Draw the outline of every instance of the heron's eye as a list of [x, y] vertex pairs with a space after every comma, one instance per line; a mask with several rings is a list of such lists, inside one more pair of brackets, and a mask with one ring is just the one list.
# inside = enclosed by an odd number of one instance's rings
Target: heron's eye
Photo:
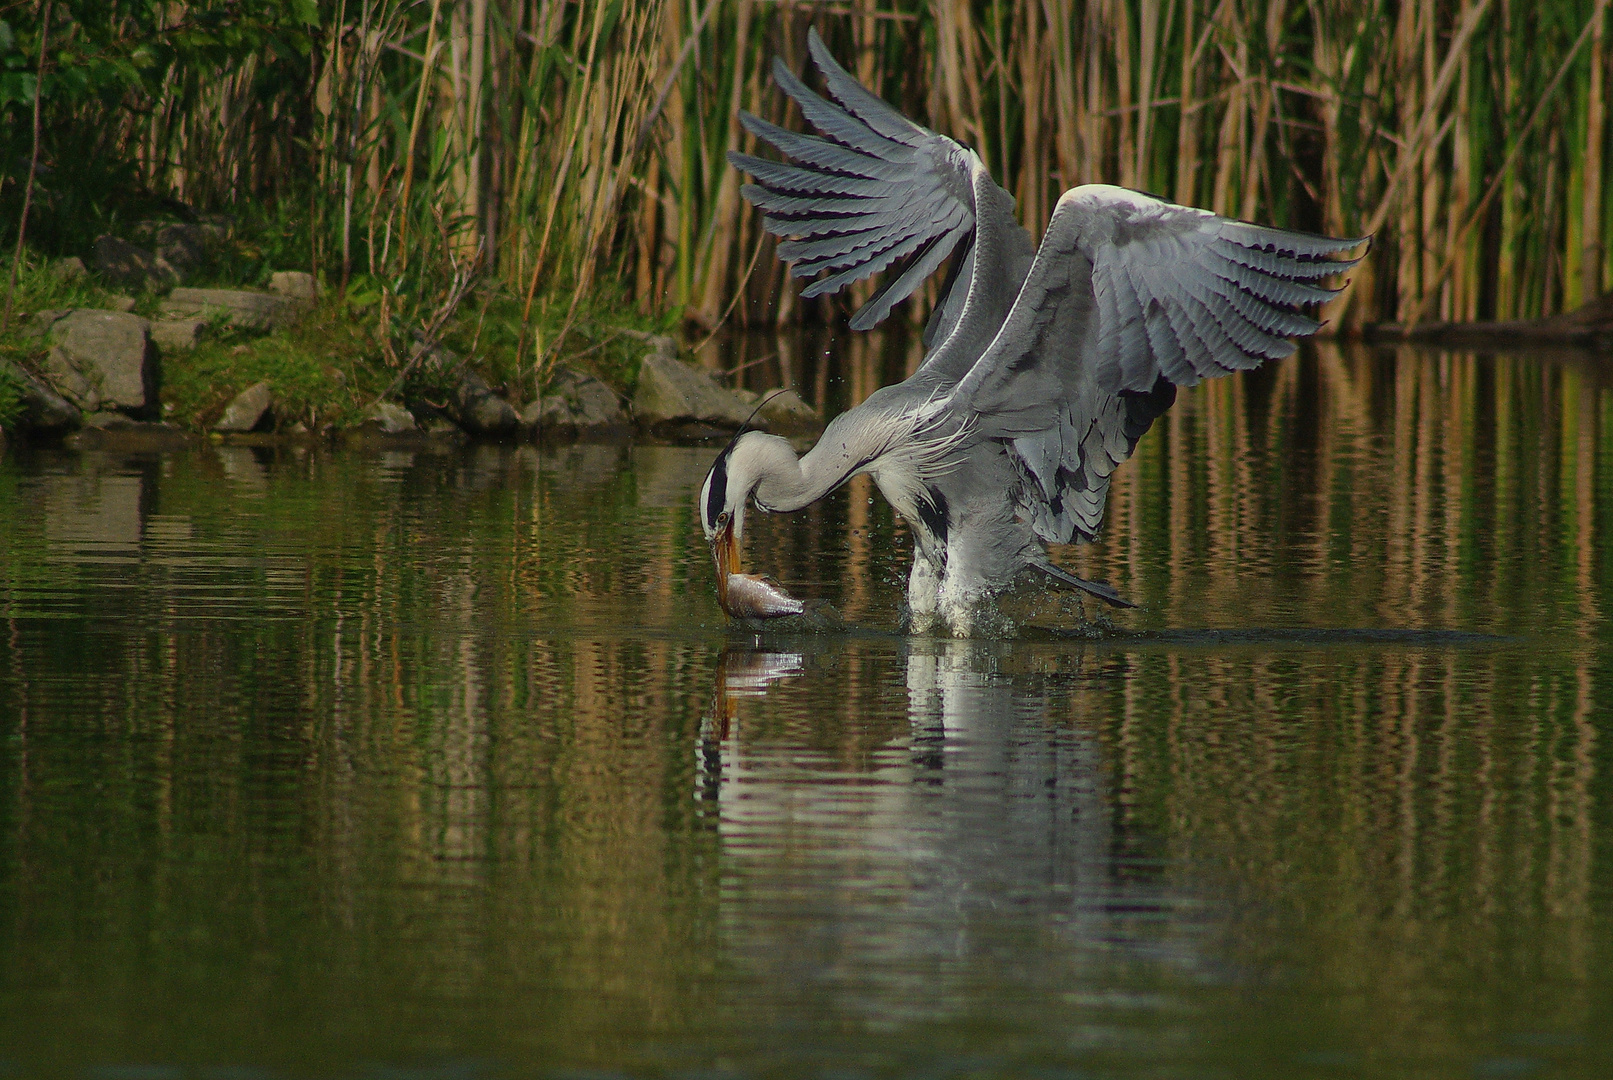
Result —
[[730, 513], [727, 511], [723, 511], [718, 515], [717, 522], [718, 528], [728, 523], [730, 519]]

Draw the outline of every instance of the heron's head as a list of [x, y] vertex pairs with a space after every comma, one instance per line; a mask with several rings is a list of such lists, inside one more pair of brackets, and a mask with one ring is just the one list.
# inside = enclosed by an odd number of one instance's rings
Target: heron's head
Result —
[[743, 530], [745, 505], [755, 484], [755, 477], [746, 474], [742, 459], [735, 460], [740, 441], [736, 440], [725, 447], [711, 466], [700, 492], [699, 503], [703, 532], [711, 547], [717, 570], [719, 600], [727, 611], [727, 578], [730, 573], [739, 572], [741, 564], [740, 541]]
[[701, 489], [699, 505], [704, 535], [710, 544], [716, 564], [719, 601], [727, 612], [727, 575], [741, 571], [741, 543], [746, 505], [763, 477], [770, 442], [779, 441], [775, 437], [752, 431], [742, 434], [727, 446], [714, 462]]

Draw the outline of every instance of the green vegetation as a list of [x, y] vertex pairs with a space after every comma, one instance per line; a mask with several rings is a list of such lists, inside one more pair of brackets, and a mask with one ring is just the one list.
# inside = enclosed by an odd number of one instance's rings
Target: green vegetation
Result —
[[[357, 422], [370, 404], [397, 388], [398, 358], [388, 358], [376, 334], [365, 294], [350, 292], [347, 303], [328, 301], [293, 329], [270, 335], [248, 334], [220, 326], [195, 350], [164, 364], [162, 396], [169, 419], [185, 427], [204, 428], [216, 421], [234, 394], [258, 381], [270, 381], [276, 396], [276, 411], [282, 425], [300, 422], [313, 432], [328, 423], [341, 427]], [[449, 400], [462, 364], [474, 356], [477, 368], [493, 382], [513, 387], [517, 381], [513, 363], [520, 334], [520, 307], [512, 298], [495, 293], [464, 312], [444, 333], [442, 348], [416, 365], [401, 388], [409, 402], [440, 408]], [[584, 368], [619, 387], [633, 384], [643, 347], [636, 338], [627, 335], [602, 305], [591, 305], [575, 318], [570, 339], [576, 350], [559, 357], [568, 366]], [[537, 337], [557, 333], [562, 312], [540, 308], [534, 330]]]
[[[104, 307], [110, 304], [110, 294], [88, 277], [70, 278], [59, 275], [36, 261], [25, 261], [19, 268], [15, 291], [17, 311], [33, 312], [55, 308], [84, 307]], [[22, 384], [7, 366], [7, 362], [28, 364], [38, 358], [42, 346], [25, 321], [15, 320], [9, 325], [0, 328], [0, 431], [11, 426], [22, 412]]]
[[[1606, 155], [1606, 0], [1271, 0], [977, 0], [959, 3], [882, 0], [846, 7], [761, 3], [522, 0], [0, 0], [0, 237], [13, 241], [28, 201], [27, 242], [42, 255], [81, 254], [102, 230], [126, 235], [139, 221], [227, 213], [237, 242], [209, 280], [254, 284], [276, 269], [314, 269], [342, 309], [371, 329], [380, 366], [403, 368], [418, 333], [435, 322], [455, 341], [483, 341], [515, 398], [531, 398], [561, 359], [602, 346], [622, 321], [768, 324], [828, 315], [841, 300], [798, 304], [723, 152], [756, 148], [733, 120], [739, 107], [799, 127], [766, 74], [772, 56], [803, 69], [805, 26], [814, 22], [858, 77], [913, 116], [976, 147], [1038, 232], [1062, 187], [1114, 181], [1242, 217], [1379, 239], [1351, 294], [1329, 314], [1352, 321], [1546, 316], [1599, 296], [1612, 274]], [[457, 291], [464, 304], [439, 317]]]
[[[236, 391], [263, 377], [272, 381], [282, 409], [308, 423], [344, 422], [382, 393], [439, 401], [464, 356], [518, 402], [534, 398], [559, 362], [585, 368], [620, 386], [631, 386], [642, 347], [632, 333], [665, 329], [665, 320], [639, 309], [608, 279], [584, 281], [560, 268], [568, 251], [556, 246], [549, 274], [525, 289], [500, 273], [496, 254], [467, 228], [462, 210], [465, 163], [442, 138], [442, 117], [417, 110], [417, 155], [370, 176], [404, 97], [380, 101], [383, 86], [423, 103], [430, 96], [431, 78], [407, 90], [406, 54], [383, 49], [407, 39], [403, 5], [221, 0], [176, 5], [145, 0], [56, 0], [25, 4], [0, 2], [0, 234], [11, 251], [26, 209], [27, 230], [7, 308], [25, 314], [52, 307], [109, 306], [111, 294], [94, 281], [64, 282], [43, 269], [51, 257], [89, 254], [94, 238], [106, 231], [149, 247], [156, 224], [204, 219], [230, 234], [185, 275], [189, 285], [262, 286], [276, 270], [313, 268], [328, 299], [307, 325], [289, 334], [258, 338], [221, 329], [198, 351], [166, 358], [163, 395], [167, 414], [186, 425], [204, 423]], [[0, 356], [36, 360], [40, 345], [13, 321], [0, 329]], [[141, 296], [135, 311], [157, 315], [158, 297]], [[41, 111], [36, 172], [33, 109]], [[458, 357], [424, 348], [439, 343]]]
[[[162, 367], [161, 392], [165, 417], [185, 428], [204, 429], [216, 421], [233, 395], [261, 380], [274, 388], [281, 426], [300, 423], [315, 432], [330, 423], [342, 428], [357, 421], [369, 404], [390, 393], [414, 403], [440, 406], [448, 399], [462, 365], [470, 360], [494, 385], [518, 386], [515, 359], [523, 325], [537, 343], [555, 339], [570, 319], [566, 350], [555, 355], [558, 363], [588, 371], [617, 386], [632, 386], [644, 347], [638, 335], [661, 327], [637, 314], [608, 288], [600, 287], [577, 307], [548, 298], [534, 306], [530, 320], [522, 324], [520, 301], [495, 287], [470, 294], [441, 332], [438, 349], [419, 359], [400, 381], [409, 358], [396, 352], [399, 343], [379, 331], [377, 313], [383, 292], [369, 277], [355, 277], [345, 298], [327, 297], [308, 317], [286, 331], [267, 334], [233, 328], [221, 319], [214, 321], [196, 350], [167, 354]], [[29, 313], [53, 309], [112, 307], [116, 296], [90, 276], [64, 277], [39, 258], [23, 262], [17, 280], [17, 311]], [[38, 368], [46, 345], [24, 318], [0, 332], [0, 359]], [[21, 385], [0, 367], [0, 429], [13, 422], [20, 411]], [[133, 297], [135, 314], [160, 316], [158, 295]], [[248, 246], [244, 254], [226, 250], [217, 261], [225, 266], [255, 257]], [[228, 278], [228, 271], [213, 270], [208, 279]]]
[[22, 385], [13, 373], [5, 367], [0, 367], [0, 436], [2, 436], [5, 428], [13, 423], [22, 411]]
[[185, 427], [206, 428], [217, 420], [234, 394], [259, 381], [270, 381], [275, 393], [277, 414], [282, 425], [301, 422], [312, 431], [329, 422], [342, 426], [355, 421], [366, 406], [379, 397], [389, 382], [376, 362], [378, 350], [365, 325], [338, 305], [326, 304], [291, 331], [266, 336], [248, 335], [220, 328], [195, 351], [164, 361], [161, 393], [167, 418]]

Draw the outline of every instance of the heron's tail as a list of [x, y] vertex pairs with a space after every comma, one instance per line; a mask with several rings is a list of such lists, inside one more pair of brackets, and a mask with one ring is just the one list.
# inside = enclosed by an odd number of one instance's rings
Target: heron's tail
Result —
[[1071, 574], [1049, 563], [1039, 563], [1036, 567], [1056, 580], [1084, 591], [1118, 608], [1135, 608], [1137, 605], [1125, 599], [1111, 586], [1106, 583], [1091, 581]]

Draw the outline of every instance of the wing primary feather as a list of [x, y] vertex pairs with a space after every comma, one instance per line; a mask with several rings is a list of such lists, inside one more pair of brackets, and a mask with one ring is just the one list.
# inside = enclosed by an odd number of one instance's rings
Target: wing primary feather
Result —
[[[1304, 256], [1331, 256], [1369, 244], [1370, 238], [1337, 238], [1273, 228], [1240, 221], [1226, 220], [1222, 228], [1222, 235], [1245, 247], [1262, 247]], [[1338, 261], [1343, 267], [1353, 266], [1360, 258]]]
[[929, 238], [912, 257], [911, 263], [901, 274], [893, 276], [851, 319], [850, 325], [853, 330], [866, 330], [876, 325], [886, 317], [894, 305], [906, 299], [940, 264], [950, 253], [961, 235], [961, 231], [955, 228]]
[[1227, 346], [1218, 348], [1214, 357], [1216, 363], [1227, 370], [1244, 370], [1258, 366], [1266, 358], [1258, 333], [1238, 316], [1224, 299], [1216, 294], [1194, 296], [1197, 301], [1226, 340]]
[[776, 217], [769, 215], [763, 217], [763, 226], [766, 231], [781, 237], [815, 237], [837, 235], [851, 231], [863, 231], [856, 229], [857, 221], [851, 216], [836, 218], [826, 217], [813, 220], [806, 220]]
[[1216, 284], [1224, 284], [1224, 280], [1192, 267], [1183, 274], [1184, 284], [1215, 318], [1219, 326], [1245, 355], [1247, 362], [1238, 366], [1245, 367], [1257, 365], [1261, 360], [1288, 354], [1282, 351], [1279, 339], [1267, 334], [1241, 315], [1227, 293], [1236, 291], [1235, 287], [1217, 289]]
[[827, 260], [870, 248], [892, 232], [886, 225], [876, 225], [870, 228], [830, 232], [811, 239], [785, 240], [778, 245], [778, 256], [785, 261], [826, 265]]
[[862, 177], [806, 168], [752, 156], [736, 151], [728, 151], [728, 161], [733, 167], [754, 177], [770, 190], [806, 193], [845, 195], [860, 198], [887, 196], [890, 189], [887, 183]]
[[753, 205], [776, 217], [809, 217], [824, 213], [852, 214], [874, 216], [883, 211], [911, 211], [913, 199], [910, 193], [894, 194], [872, 197], [853, 197], [830, 195], [803, 196], [780, 193], [758, 185], [745, 185], [750, 189], [745, 196]]
[[1223, 296], [1219, 302], [1211, 307], [1223, 329], [1243, 355], [1242, 361], [1236, 365], [1240, 370], [1255, 367], [1265, 360], [1286, 355], [1278, 339], [1259, 330], [1237, 313], [1234, 307]]
[[[1201, 379], [1236, 370], [1243, 355], [1236, 345], [1227, 335], [1210, 310], [1190, 292], [1183, 294], [1183, 306], [1195, 329], [1196, 334], [1206, 345], [1204, 357], [1193, 357], [1193, 366]], [[1174, 379], [1181, 385], [1192, 385]]]
[[[1186, 305], [1172, 304], [1166, 306], [1166, 314], [1177, 338], [1183, 345], [1184, 359], [1189, 357], [1196, 351], [1208, 354], [1213, 352], [1212, 344], [1199, 330]], [[1148, 391], [1148, 383], [1142, 379], [1126, 383], [1124, 390], [1140, 393]], [[1193, 386], [1199, 380], [1195, 367], [1194, 377], [1180, 385]]]
[[813, 60], [824, 78], [827, 89], [838, 102], [880, 135], [915, 147], [934, 135], [910, 121], [864, 87], [838, 64], [822, 41], [816, 29], [812, 26], [808, 33], [808, 47]]
[[1123, 608], [1133, 608], [1137, 606], [1123, 597], [1111, 586], [1106, 583], [1092, 581], [1079, 577], [1049, 563], [1041, 563], [1036, 566], [1049, 576], [1059, 581], [1085, 591], [1113, 606]]
[[855, 265], [829, 277], [818, 280], [803, 290], [801, 295], [806, 298], [836, 292], [845, 285], [880, 271], [896, 260], [914, 251], [924, 241], [922, 236], [912, 235], [887, 248], [881, 250]]
[[1330, 259], [1303, 259], [1271, 250], [1239, 244], [1226, 237], [1222, 237], [1222, 243], [1211, 245], [1224, 256], [1272, 276], [1302, 280], [1314, 280], [1348, 272], [1359, 260], [1346, 261]]
[[[929, 198], [918, 200], [898, 211], [891, 209], [863, 214], [854, 213], [825, 217], [794, 217], [769, 214], [764, 220], [764, 227], [778, 235], [797, 237], [816, 237], [855, 233], [864, 234], [862, 240], [877, 239], [872, 230], [882, 230], [892, 237], [912, 232], [929, 235], [946, 226], [934, 219], [946, 201], [943, 195], [935, 194]], [[792, 258], [791, 249], [780, 252], [781, 257]]]
[[1320, 323], [1302, 314], [1268, 302], [1234, 282], [1228, 281], [1230, 288], [1224, 291], [1226, 296], [1244, 318], [1265, 331], [1284, 336], [1308, 336], [1320, 328]]
[[887, 182], [900, 182], [911, 175], [911, 164], [890, 162], [882, 158], [858, 152], [839, 143], [811, 135], [790, 131], [741, 110], [740, 123], [746, 130], [779, 151], [799, 160], [828, 169]]
[[864, 152], [894, 163], [911, 159], [912, 148], [881, 135], [850, 113], [813, 92], [790, 71], [781, 58], [775, 57], [773, 67], [774, 82], [801, 108], [803, 116], [828, 137]]
[[[824, 271], [837, 271], [844, 270], [873, 258], [877, 254], [911, 233], [886, 227], [878, 230], [838, 256], [823, 255], [814, 258], [797, 260], [792, 263], [792, 275], [796, 277], [809, 277]], [[790, 259], [790, 255], [784, 253], [783, 258]]]
[[890, 227], [883, 227], [867, 242], [861, 243], [839, 256], [821, 256], [813, 259], [797, 261], [792, 269], [793, 276], [804, 277], [826, 270], [835, 271], [848, 269], [873, 258], [889, 247], [907, 238], [915, 236], [922, 241], [926, 234]]
[[[825, 269], [844, 269], [876, 256], [887, 246], [912, 238], [922, 242], [947, 231], [955, 222], [950, 220], [919, 222], [904, 219], [882, 222], [871, 229], [856, 232], [856, 243], [847, 246], [839, 253], [823, 253], [798, 262], [794, 270], [795, 276], [804, 276]], [[780, 250], [780, 257], [788, 259], [795, 258], [796, 248]], [[822, 240], [786, 241], [785, 244], [806, 243], [828, 245]], [[848, 218], [848, 224], [861, 223]], [[845, 235], [833, 234], [830, 239]], [[957, 217], [955, 211], [949, 218]]]
[[1323, 303], [1337, 295], [1337, 290], [1273, 276], [1234, 260], [1215, 247], [1204, 251], [1205, 266], [1221, 276], [1234, 281], [1248, 291], [1266, 300], [1294, 305]]
[[[869, 207], [865, 210], [858, 210], [855, 203], [850, 210], [840, 212], [840, 216], [824, 219], [848, 229], [860, 230], [878, 225], [901, 229], [919, 229], [934, 228], [929, 223], [935, 222], [948, 201], [942, 192], [911, 193], [906, 203], [887, 202], [877, 207]], [[804, 224], [812, 224], [817, 213], [798, 215], [769, 215]]]

